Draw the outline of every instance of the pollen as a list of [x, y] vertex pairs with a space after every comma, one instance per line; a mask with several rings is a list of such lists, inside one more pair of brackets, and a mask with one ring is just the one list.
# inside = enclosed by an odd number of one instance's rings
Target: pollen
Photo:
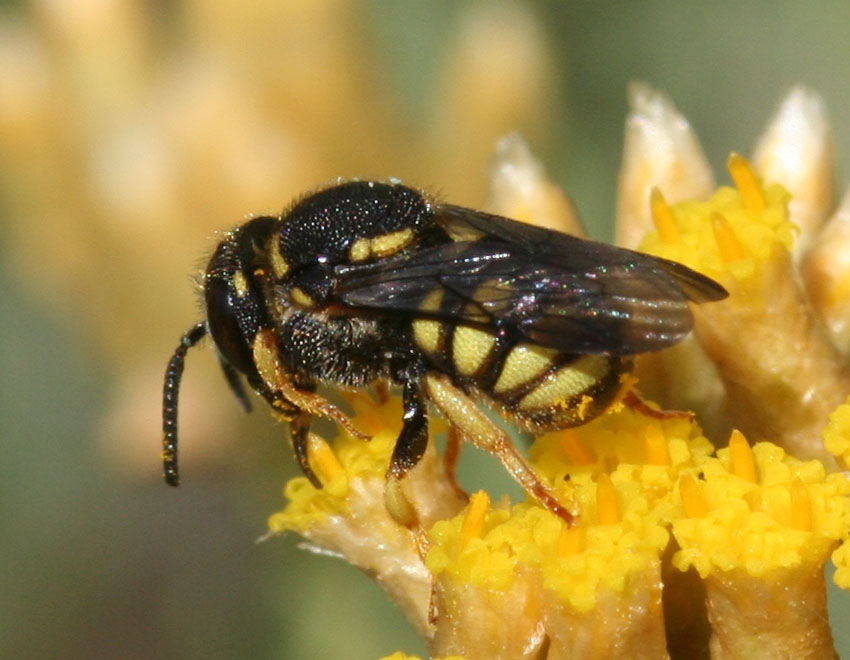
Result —
[[751, 448], [745, 437], [739, 430], [736, 429], [731, 432], [729, 443], [729, 447], [732, 469], [733, 473], [740, 478], [753, 483], [757, 483], [757, 477], [754, 456]]
[[824, 444], [828, 451], [840, 458], [846, 463], [850, 463], [850, 396], [845, 401], [829, 414], [828, 422], [822, 433]]
[[727, 160], [727, 168], [747, 210], [754, 213], [760, 213], [765, 210], [766, 202], [763, 188], [749, 162], [743, 157], [736, 153], [732, 153]]
[[579, 420], [584, 421], [587, 417], [589, 408], [594, 404], [594, 400], [591, 396], [584, 394], [581, 399], [577, 407], [576, 413]]
[[612, 525], [620, 522], [620, 510], [617, 491], [610, 478], [607, 474], [602, 474], [598, 476], [596, 496], [597, 512], [598, 521], [602, 525]]
[[671, 208], [664, 198], [659, 188], [653, 187], [650, 194], [650, 205], [652, 220], [662, 242], [669, 244], [674, 244], [679, 242], [680, 238], [680, 233], [676, 225]]

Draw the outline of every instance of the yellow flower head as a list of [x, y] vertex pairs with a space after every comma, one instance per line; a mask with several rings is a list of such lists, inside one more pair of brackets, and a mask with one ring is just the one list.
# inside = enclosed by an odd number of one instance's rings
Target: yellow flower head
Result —
[[703, 578], [715, 571], [743, 570], [755, 577], [763, 576], [775, 570], [804, 565], [822, 565], [833, 547], [850, 534], [850, 481], [842, 474], [827, 474], [819, 461], [801, 461], [790, 456], [780, 447], [763, 441], [750, 448], [742, 434], [734, 432], [727, 449], [718, 450], [717, 457], [707, 459], [702, 467], [704, 479], [697, 481], [683, 477], [679, 485], [679, 494], [685, 516], [673, 522], [673, 532], [681, 548], [674, 558], [674, 564], [683, 571], [692, 565]]
[[727, 165], [736, 187], [720, 187], [707, 202], [692, 201], [669, 206], [658, 189], [654, 189], [651, 198], [651, 209], [656, 231], [648, 233], [642, 245], [642, 250], [680, 262], [728, 285], [733, 282], [743, 283], [757, 271], [760, 263], [768, 259], [777, 251], [788, 252], [794, 243], [794, 226], [789, 219], [787, 207], [790, 195], [780, 184], [763, 186], [747, 162], [737, 154], [731, 154]]

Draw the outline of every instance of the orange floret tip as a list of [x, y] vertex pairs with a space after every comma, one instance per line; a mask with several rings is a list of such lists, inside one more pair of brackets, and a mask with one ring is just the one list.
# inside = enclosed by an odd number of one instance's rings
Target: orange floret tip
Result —
[[318, 435], [311, 433], [308, 438], [308, 455], [311, 466], [318, 477], [325, 487], [329, 484], [335, 481], [341, 481], [347, 483], [343, 466], [327, 442]]
[[597, 495], [596, 499], [597, 507], [597, 515], [599, 523], [603, 525], [612, 525], [620, 522], [620, 510], [617, 492], [609, 476], [603, 473], [599, 475], [597, 482]]
[[559, 440], [560, 446], [569, 461], [575, 466], [590, 465], [596, 462], [596, 458], [591, 450], [581, 439], [578, 434], [571, 429], [567, 429], [559, 435]]
[[652, 220], [661, 240], [665, 243], [674, 244], [680, 240], [680, 234], [675, 222], [671, 208], [664, 198], [659, 188], [653, 187], [650, 193], [650, 207]]
[[460, 532], [460, 546], [463, 547], [473, 538], [480, 538], [483, 529], [485, 518], [490, 506], [490, 499], [488, 495], [485, 491], [478, 491], [470, 497], [470, 500], [464, 516]]
[[666, 438], [659, 423], [649, 423], [646, 428], [645, 433], [645, 443], [647, 455], [647, 463], [651, 465], [665, 466], [670, 464], [670, 457]]
[[679, 478], [679, 491], [685, 515], [690, 518], [702, 518], [707, 515], [708, 511], [707, 505], [702, 495], [699, 484], [693, 475], [685, 473]]
[[724, 262], [729, 263], [737, 262], [742, 260], [747, 256], [743, 247], [725, 217], [716, 212], [711, 214], [712, 229], [718, 248], [720, 255]]
[[733, 473], [737, 476], [752, 483], [756, 483], [757, 479], [755, 462], [753, 454], [749, 444], [743, 434], [736, 429], [731, 432], [729, 443], [729, 447], [732, 469]]
[[561, 530], [558, 540], [557, 551], [557, 557], [562, 558], [578, 554], [585, 548], [586, 540], [586, 528], [582, 526], [577, 526], [569, 527], [564, 525]]
[[[648, 233], [639, 248], [646, 252], [682, 263], [721, 282], [728, 288], [736, 282], [745, 282], [754, 276], [763, 262], [792, 249], [796, 228], [789, 218], [788, 205], [791, 196], [782, 186], [775, 184], [763, 186], [747, 161], [736, 153], [729, 157], [729, 170], [736, 187], [719, 187], [707, 201], [687, 201], [671, 205], [662, 204], [657, 194], [650, 199], [650, 208], [656, 230]], [[672, 221], [679, 236], [674, 240], [675, 234], [668, 226]]]
[[812, 512], [811, 499], [808, 490], [799, 478], [795, 478], [789, 488], [790, 500], [790, 526], [794, 529], [801, 531], [808, 532], [812, 531]]
[[763, 188], [752, 167], [746, 159], [737, 153], [732, 153], [727, 160], [727, 168], [734, 183], [740, 194], [745, 207], [748, 211], [758, 213], [762, 212], [767, 207]]

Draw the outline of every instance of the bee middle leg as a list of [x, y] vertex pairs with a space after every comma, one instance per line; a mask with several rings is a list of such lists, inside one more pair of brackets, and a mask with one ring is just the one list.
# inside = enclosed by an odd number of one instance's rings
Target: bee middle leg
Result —
[[691, 411], [671, 410], [666, 410], [653, 407], [648, 401], [644, 399], [633, 389], [629, 389], [622, 399], [623, 403], [634, 410], [647, 417], [660, 420], [671, 419], [686, 419], [691, 421], [695, 418], [695, 414]]
[[424, 377], [429, 397], [441, 411], [447, 419], [462, 435], [476, 446], [496, 456], [519, 484], [545, 507], [560, 517], [570, 526], [575, 518], [557, 499], [549, 487], [539, 480], [534, 470], [516, 448], [506, 433], [487, 418], [478, 407], [463, 391], [456, 387], [446, 375], [438, 372], [430, 372]]
[[386, 475], [385, 502], [388, 512], [398, 523], [412, 528], [418, 525], [418, 517], [411, 503], [402, 491], [401, 480], [420, 460], [427, 449], [428, 437], [427, 410], [421, 385], [413, 380], [407, 380], [403, 387], [403, 426], [395, 445]]

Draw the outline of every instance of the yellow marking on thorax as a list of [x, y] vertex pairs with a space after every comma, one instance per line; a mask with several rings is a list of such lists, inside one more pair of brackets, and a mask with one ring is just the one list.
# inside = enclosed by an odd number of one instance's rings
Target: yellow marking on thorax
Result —
[[412, 243], [414, 238], [413, 229], [409, 227], [372, 238], [359, 238], [352, 243], [349, 249], [349, 257], [351, 261], [356, 262], [364, 261], [370, 258], [379, 258], [389, 256], [403, 249]]
[[549, 407], [558, 404], [563, 406], [567, 401], [591, 388], [609, 373], [611, 364], [607, 357], [595, 355], [586, 355], [578, 358], [570, 364], [563, 366], [528, 393], [519, 403], [519, 410], [530, 410]]
[[352, 262], [366, 261], [371, 255], [371, 241], [367, 238], [359, 238], [352, 243], [349, 249], [349, 257]]
[[551, 366], [552, 360], [559, 352], [555, 349], [528, 344], [519, 344], [510, 351], [505, 360], [499, 377], [494, 387], [494, 393], [499, 394], [513, 389], [526, 383], [539, 375]]
[[[412, 325], [413, 330], [414, 340], [419, 347], [427, 353], [434, 354], [439, 350], [439, 342], [443, 325], [442, 321], [427, 319], [415, 320]], [[435, 312], [439, 310], [441, 304], [443, 293], [443, 289], [435, 289], [424, 299], [420, 306], [420, 310], [427, 312]]]
[[290, 267], [283, 256], [280, 250], [279, 241], [272, 237], [270, 244], [269, 254], [273, 272], [276, 278], [280, 279], [284, 278], [289, 271]]
[[233, 282], [236, 294], [239, 298], [244, 298], [248, 292], [248, 283], [243, 271], [236, 271], [233, 276]]
[[444, 228], [453, 241], [461, 242], [476, 241], [484, 237], [484, 232], [463, 223], [456, 223], [448, 222]]
[[299, 287], [293, 287], [290, 291], [290, 296], [293, 302], [304, 307], [314, 307], [315, 302], [309, 294]]
[[452, 357], [454, 366], [460, 375], [472, 376], [483, 366], [487, 358], [491, 353], [496, 341], [495, 336], [491, 333], [475, 328], [467, 326], [458, 326], [454, 329], [452, 344]]

